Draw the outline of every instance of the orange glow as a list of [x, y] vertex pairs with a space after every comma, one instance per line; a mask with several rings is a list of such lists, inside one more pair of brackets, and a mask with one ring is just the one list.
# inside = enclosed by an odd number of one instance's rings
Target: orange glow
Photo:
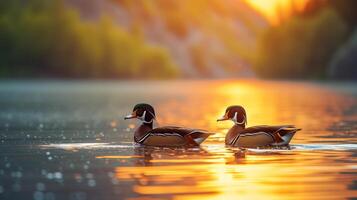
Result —
[[291, 11], [292, 7], [294, 7], [299, 10], [301, 10], [308, 1], [309, 0], [246, 0], [247, 2], [268, 19], [268, 21], [272, 24], [278, 24], [281, 20], [281, 18], [289, 17], [291, 15]]
[[[338, 199], [342, 197], [353, 195], [353, 192], [347, 190], [343, 184], [335, 185], [328, 184], [333, 181], [333, 177], [327, 176], [313, 176], [313, 174], [322, 173], [329, 173], [332, 171], [338, 171], [342, 167], [347, 171], [349, 166], [329, 166], [321, 167], [317, 161], [313, 159], [309, 161], [305, 160], [306, 153], [300, 152], [296, 159], [290, 161], [291, 163], [282, 163], [273, 155], [248, 155], [244, 158], [235, 158], [233, 152], [227, 149], [221, 150], [223, 147], [206, 151], [207, 155], [200, 157], [200, 159], [183, 159], [184, 166], [180, 155], [165, 154], [165, 152], [153, 152], [151, 160], [146, 161], [152, 164], [145, 166], [121, 166], [116, 168], [115, 173], [115, 177], [120, 181], [127, 181], [135, 179], [136, 184], [132, 188], [135, 193], [145, 196], [148, 195], [175, 195], [173, 199], [185, 199], [189, 200], [204, 199], [240, 199], [304, 199], [306, 194], [312, 192], [319, 196], [319, 191], [332, 190], [344, 191], [341, 193], [336, 193], [332, 198]], [[306, 187], [306, 184], [311, 185], [317, 182], [320, 182], [319, 188], [311, 187]], [[296, 168], [288, 167], [292, 163]], [[174, 164], [173, 160], [177, 161], [175, 166]]]
[[116, 121], [114, 121], [114, 120], [110, 122], [110, 126], [113, 128], [117, 127], [117, 125], [118, 125]]
[[[148, 198], [181, 200], [216, 199], [282, 199], [287, 200], [313, 198], [324, 199], [344, 199], [356, 196], [355, 190], [351, 190], [348, 186], [353, 185], [354, 177], [349, 175], [355, 171], [355, 157], [351, 157], [351, 151], [334, 151], [323, 152], [316, 150], [301, 150], [293, 148], [289, 150], [268, 150], [260, 149], [241, 152], [235, 148], [227, 148], [224, 144], [224, 138], [227, 131], [233, 124], [229, 121], [217, 123], [216, 119], [224, 114], [226, 107], [230, 105], [242, 105], [248, 112], [248, 126], [265, 124], [274, 125], [291, 123], [306, 130], [296, 135], [292, 142], [294, 144], [305, 144], [323, 139], [324, 143], [335, 142], [341, 138], [325, 138], [329, 133], [320, 130], [327, 130], [331, 125], [340, 122], [342, 118], [325, 117], [326, 111], [320, 108], [343, 107], [347, 105], [352, 105], [355, 101], [347, 101], [334, 93], [316, 86], [300, 82], [281, 82], [245, 80], [236, 81], [230, 80], [223, 81], [186, 81], [183, 89], [179, 89], [175, 83], [165, 84], [156, 90], [154, 94], [165, 99], [159, 106], [155, 106], [159, 125], [174, 125], [195, 127], [211, 130], [217, 133], [205, 141], [200, 148], [189, 149], [152, 148], [136, 147], [130, 150], [133, 155], [116, 155], [122, 152], [113, 151], [113, 155], [97, 156], [110, 166], [116, 165], [111, 177], [118, 188], [124, 188], [129, 194], [134, 193], [142, 199]], [[186, 98], [171, 98], [167, 96], [162, 96], [170, 92], [176, 96]], [[300, 104], [305, 101], [304, 107], [290, 106]], [[336, 160], [349, 160], [348, 164]], [[329, 96], [329, 102], [324, 99]], [[139, 200], [134, 197], [130, 200]]]

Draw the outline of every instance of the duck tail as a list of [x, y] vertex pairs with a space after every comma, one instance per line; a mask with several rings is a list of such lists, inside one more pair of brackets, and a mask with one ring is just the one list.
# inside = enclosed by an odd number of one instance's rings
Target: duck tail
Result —
[[200, 144], [211, 135], [216, 134], [214, 133], [203, 131], [196, 131], [194, 132], [193, 132], [189, 134], [192, 138], [197, 144]]
[[285, 127], [283, 128], [281, 129], [285, 131], [290, 131], [288, 132], [292, 131], [296, 132], [302, 130], [301, 128], [291, 127]]
[[293, 126], [291, 127], [284, 127], [278, 130], [277, 133], [282, 137], [288, 134], [292, 134], [297, 132], [298, 131], [302, 130], [301, 128], [297, 128]]
[[276, 143], [279, 143], [284, 142], [283, 138], [282, 137], [279, 133], [278, 131], [276, 134], [272, 134], [273, 137]]

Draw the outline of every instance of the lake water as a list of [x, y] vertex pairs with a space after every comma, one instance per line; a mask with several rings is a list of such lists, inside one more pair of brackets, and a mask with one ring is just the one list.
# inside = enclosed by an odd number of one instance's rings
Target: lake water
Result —
[[[23, 81], [0, 81], [0, 199], [13, 199], [56, 200], [61, 199], [80, 200], [103, 199], [128, 199], [132, 200], [147, 199], [285, 199], [357, 199], [357, 84], [349, 83], [334, 83], [276, 82], [253, 80], [220, 80], [218, 81], [179, 81], [127, 82]], [[148, 102], [156, 108], [158, 125], [179, 125], [207, 129], [217, 133], [205, 141], [199, 148], [178, 149], [166, 148], [145, 148], [133, 144], [133, 132], [138, 123], [134, 121], [124, 121], [123, 117], [131, 112], [134, 105], [141, 102]], [[216, 123], [216, 119], [223, 115], [226, 107], [235, 104], [242, 105], [247, 109], [248, 126], [264, 124], [294, 124], [302, 129], [292, 140], [290, 148], [274, 149], [251, 149], [243, 150], [225, 147], [223, 143], [225, 134], [232, 125], [230, 122]]]

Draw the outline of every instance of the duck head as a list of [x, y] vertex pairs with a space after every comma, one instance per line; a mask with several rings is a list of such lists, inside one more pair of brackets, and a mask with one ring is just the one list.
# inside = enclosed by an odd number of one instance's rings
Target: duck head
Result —
[[218, 119], [217, 118], [217, 122], [219, 121], [232, 120], [235, 124], [244, 128], [246, 128], [245, 127], [247, 123], [247, 119], [245, 110], [242, 106], [236, 105], [232, 106], [230, 106], [226, 109], [225, 114], [224, 116]]
[[151, 105], [143, 103], [141, 103], [136, 105], [135, 106], [131, 114], [126, 116], [124, 119], [131, 119], [136, 118], [143, 122], [143, 123], [148, 124], [152, 124], [154, 119], [155, 119], [155, 113], [154, 109]]

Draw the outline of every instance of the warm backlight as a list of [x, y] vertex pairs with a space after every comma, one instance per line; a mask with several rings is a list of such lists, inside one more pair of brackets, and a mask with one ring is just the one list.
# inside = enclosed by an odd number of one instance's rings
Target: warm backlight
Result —
[[309, 0], [246, 0], [247, 2], [263, 15], [273, 24], [278, 24], [282, 19], [283, 18], [288, 17], [292, 14], [292, 9], [296, 9], [301, 10], [304, 6], [308, 1]]

